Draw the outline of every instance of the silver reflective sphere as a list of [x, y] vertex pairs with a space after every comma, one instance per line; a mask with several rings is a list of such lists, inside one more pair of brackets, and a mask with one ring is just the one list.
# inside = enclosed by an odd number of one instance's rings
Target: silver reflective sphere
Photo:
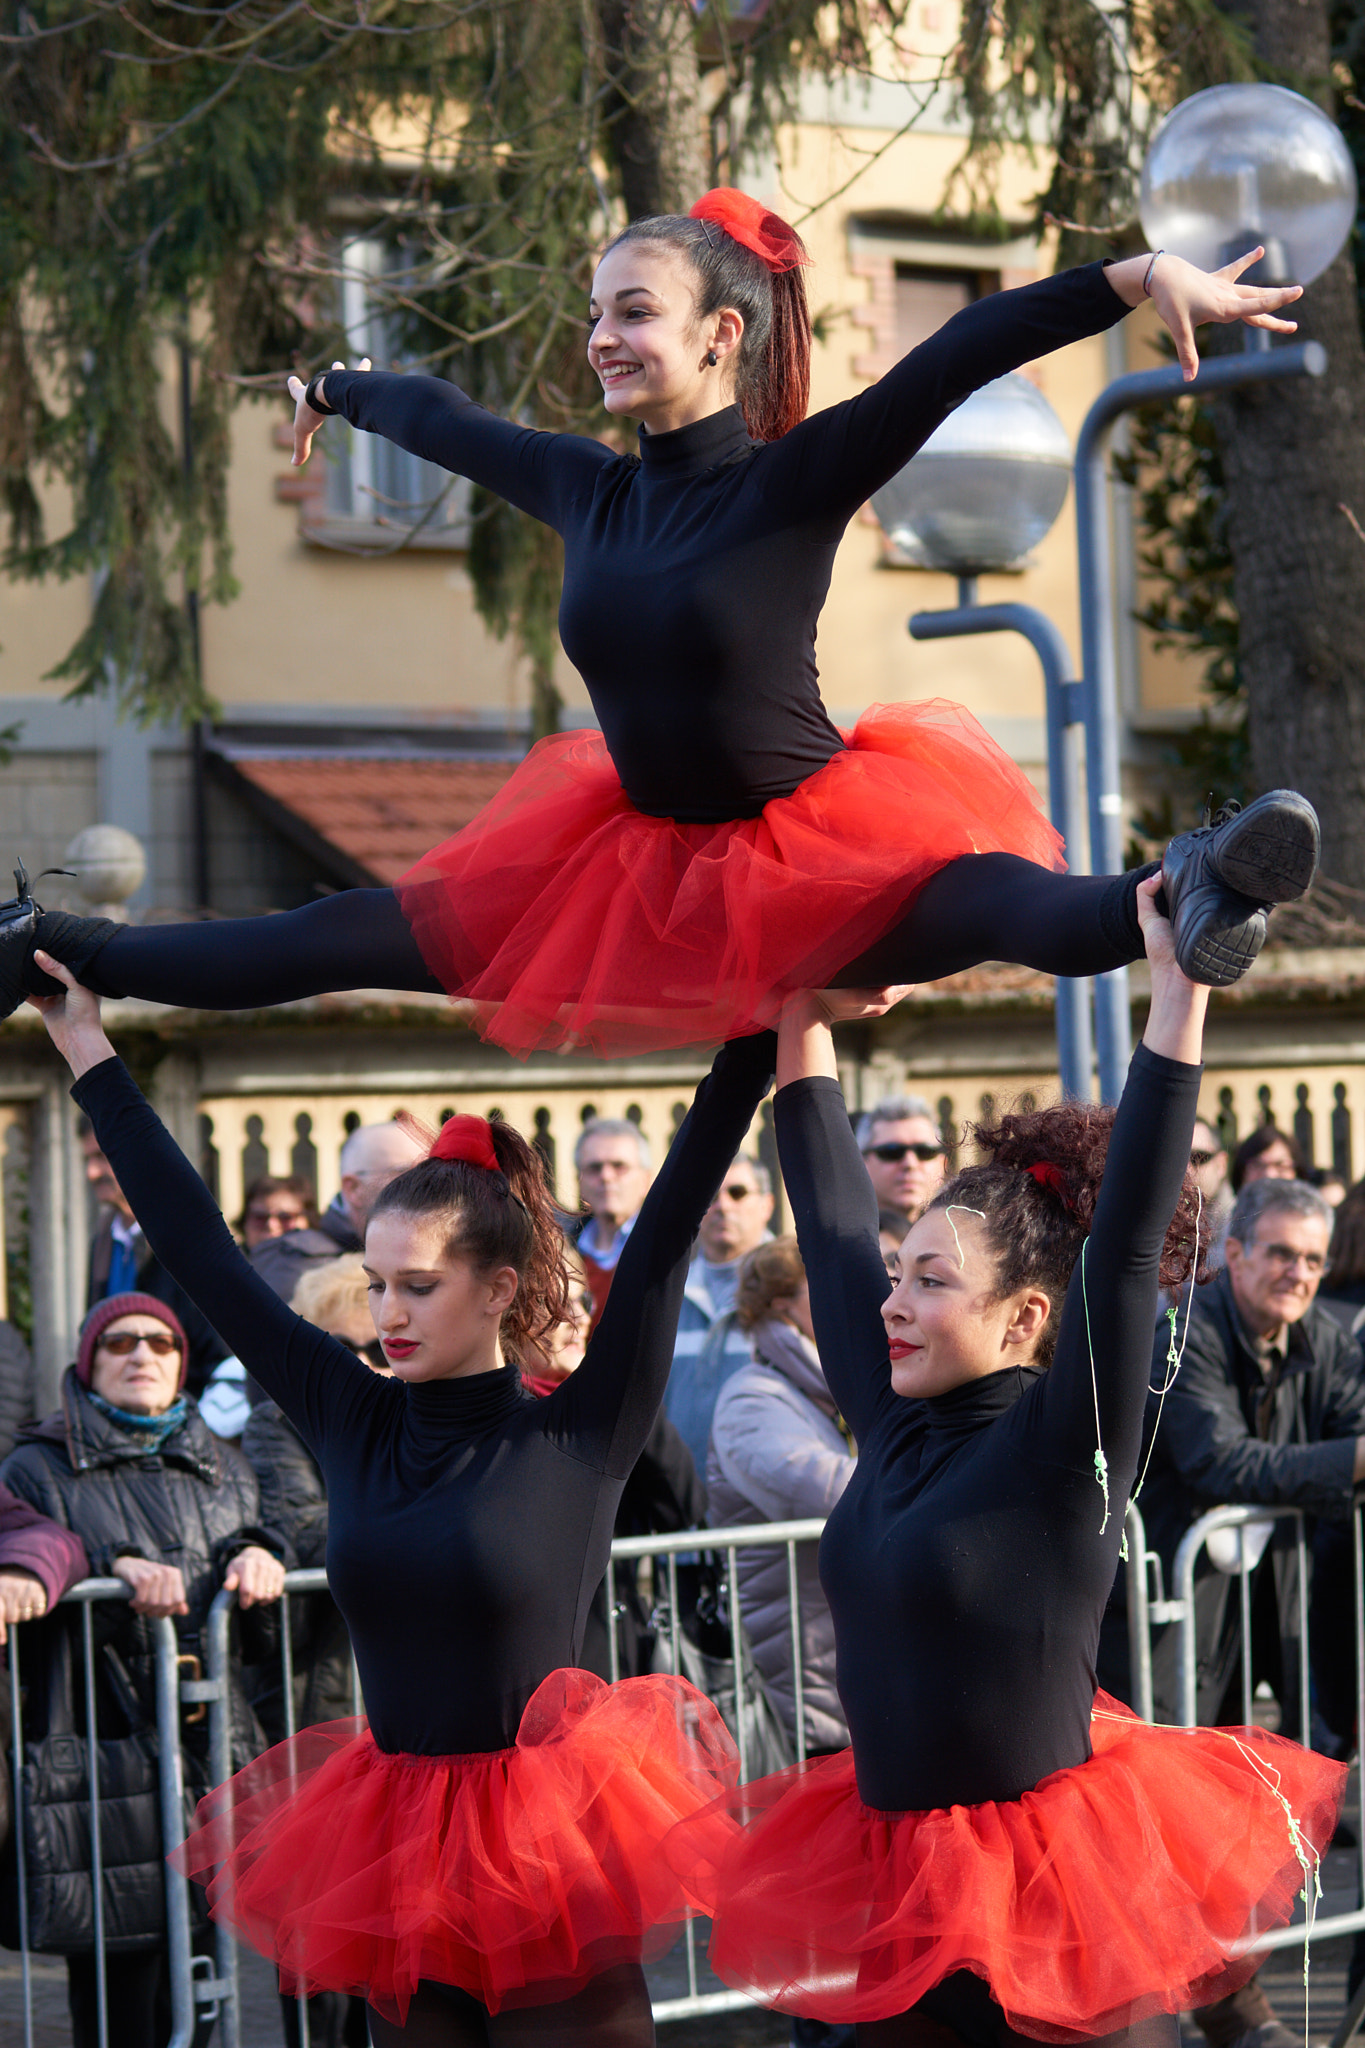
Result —
[[915, 564], [960, 574], [1015, 566], [1043, 539], [1063, 507], [1071, 474], [1072, 450], [1059, 417], [1035, 386], [1023, 376], [1014, 372], [979, 389], [941, 424], [916, 456], [872, 497], [873, 510], [889, 539]]
[[115, 825], [96, 824], [84, 829], [66, 846], [62, 865], [74, 872], [78, 892], [89, 906], [120, 922], [127, 918], [123, 906], [145, 881], [147, 866], [145, 850], [136, 836]]
[[1215, 86], [1179, 103], [1158, 128], [1142, 172], [1140, 217], [1150, 248], [1163, 247], [1206, 269], [1214, 269], [1258, 243], [1266, 245], [1268, 278], [1308, 284], [1329, 266], [1345, 242], [1356, 215], [1357, 184], [1353, 161], [1340, 131], [1313, 103], [1283, 87], [1265, 84]]

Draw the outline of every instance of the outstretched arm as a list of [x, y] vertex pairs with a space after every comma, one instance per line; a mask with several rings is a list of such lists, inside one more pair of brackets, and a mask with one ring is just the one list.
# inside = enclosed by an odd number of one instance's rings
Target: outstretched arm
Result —
[[911, 458], [948, 415], [981, 386], [1070, 343], [1108, 330], [1148, 296], [1173, 336], [1187, 381], [1199, 368], [1193, 333], [1202, 324], [1238, 322], [1289, 332], [1296, 324], [1278, 317], [1280, 308], [1300, 296], [1301, 287], [1257, 289], [1239, 284], [1241, 273], [1264, 252], [1257, 250], [1212, 274], [1173, 256], [1148, 254], [1109, 265], [1095, 263], [1017, 288], [987, 295], [964, 308], [864, 393], [809, 418], [763, 455], [771, 486], [811, 517], [826, 513], [840, 525]]
[[1097, 1435], [1111, 1474], [1111, 1511], [1121, 1519], [1123, 1497], [1135, 1475], [1152, 1360], [1151, 1333], [1157, 1317], [1161, 1253], [1188, 1166], [1201, 1077], [1202, 1040], [1209, 990], [1188, 980], [1176, 965], [1169, 922], [1154, 908], [1161, 878], [1153, 876], [1139, 886], [1138, 906], [1152, 979], [1152, 1002], [1142, 1042], [1135, 1054], [1116, 1115], [1091, 1231], [1067, 1294], [1054, 1360], [1036, 1402], [1054, 1457], [1083, 1467], [1094, 1459]]
[[892, 1396], [887, 1334], [880, 1310], [890, 1288], [878, 1237], [877, 1202], [853, 1133], [839, 1082], [831, 1027], [834, 1020], [881, 1014], [910, 990], [898, 988], [876, 992], [844, 990], [805, 993], [788, 1003], [780, 1023], [775, 1120], [782, 1170], [808, 1280], [816, 1345], [827, 1384], [858, 1442], [867, 1439], [880, 1402]]
[[479, 484], [562, 532], [574, 498], [589, 493], [598, 470], [613, 459], [609, 450], [587, 437], [530, 429], [487, 412], [455, 385], [435, 377], [371, 371], [367, 365], [354, 372], [337, 365], [307, 386], [291, 375], [287, 386], [296, 403], [293, 464], [300, 465], [308, 460], [314, 434], [330, 415], [339, 414], [359, 429], [381, 435], [413, 454]]
[[206, 1186], [149, 1106], [103, 1031], [98, 999], [75, 983], [68, 970], [49, 955], [40, 954], [40, 966], [65, 986], [63, 995], [31, 999], [74, 1078], [73, 1095], [90, 1118], [100, 1144], [153, 1250], [316, 1450], [328, 1425], [370, 1399], [386, 1385], [345, 1347], [296, 1315], [254, 1271], [238, 1248]]
[[629, 1474], [645, 1444], [661, 1406], [671, 1365], [686, 1275], [700, 1223], [743, 1142], [758, 1104], [770, 1085], [777, 1045], [770, 1031], [727, 1043], [701, 1086], [638, 1215], [620, 1259], [603, 1316], [588, 1345], [583, 1364], [547, 1399], [547, 1427], [578, 1455], [620, 1478]]

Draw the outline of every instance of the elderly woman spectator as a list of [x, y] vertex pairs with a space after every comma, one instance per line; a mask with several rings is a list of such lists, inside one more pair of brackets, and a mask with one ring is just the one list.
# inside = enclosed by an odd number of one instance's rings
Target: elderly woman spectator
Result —
[[[188, 1340], [174, 1312], [158, 1299], [130, 1292], [98, 1302], [81, 1328], [77, 1360], [64, 1377], [60, 1412], [25, 1429], [0, 1474], [16, 1495], [71, 1531], [83, 1543], [93, 1574], [123, 1578], [133, 1593], [128, 1608], [101, 1608], [97, 1695], [101, 1732], [121, 1732], [136, 1716], [154, 1725], [155, 1645], [152, 1618], [172, 1617], [184, 1657], [200, 1661], [207, 1612], [220, 1587], [234, 1589], [243, 1611], [278, 1601], [284, 1580], [276, 1537], [259, 1527], [258, 1486], [247, 1462], [209, 1433], [183, 1386]], [[148, 1947], [106, 1955], [110, 2048], [156, 2048], [168, 1992], [157, 1858], [154, 1884], [141, 1863], [110, 1864], [105, 1883], [115, 1897], [124, 1886], [120, 1915], [129, 1939], [145, 1938]], [[92, 1951], [67, 1957], [74, 2048], [93, 2048], [98, 2036], [95, 1957]], [[258, 1729], [238, 1682], [232, 1697], [234, 1768], [245, 1764], [261, 1745]], [[206, 1729], [185, 1729], [186, 1778], [203, 1789], [209, 1782]], [[252, 1613], [241, 1623], [245, 1649], [265, 1655], [273, 1631]], [[43, 1630], [49, 1670], [57, 1668], [63, 1622], [51, 1622]], [[149, 1919], [145, 1928], [128, 1928], [140, 1912]], [[119, 1818], [111, 1809], [108, 1827], [116, 1833]]]
[[[824, 1379], [813, 1339], [807, 1280], [794, 1235], [787, 1235], [758, 1246], [742, 1263], [736, 1298], [736, 1320], [749, 1336], [753, 1355], [723, 1386], [713, 1420], [707, 1471], [710, 1526], [721, 1527], [827, 1516], [854, 1471], [854, 1450]], [[741, 1614], [758, 1668], [793, 1739], [796, 1713], [786, 1549], [745, 1549], [737, 1552]], [[846, 1747], [848, 1736], [835, 1688], [833, 1629], [818, 1579], [814, 1544], [797, 1551], [807, 1754]]]

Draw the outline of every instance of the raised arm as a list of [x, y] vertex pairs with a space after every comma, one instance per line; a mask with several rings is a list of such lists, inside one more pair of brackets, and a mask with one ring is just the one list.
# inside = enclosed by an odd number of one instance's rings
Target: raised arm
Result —
[[587, 437], [529, 429], [490, 413], [454, 385], [436, 377], [333, 368], [305, 388], [298, 378], [289, 379], [289, 390], [296, 400], [294, 463], [306, 461], [314, 432], [334, 412], [360, 430], [382, 435], [410, 453], [479, 484], [562, 532], [575, 497], [589, 494], [598, 471], [613, 459], [609, 450]]
[[1142, 1042], [1134, 1055], [1111, 1134], [1093, 1225], [1067, 1292], [1054, 1360], [1036, 1395], [1052, 1456], [1082, 1466], [1093, 1460], [1097, 1435], [1110, 1469], [1114, 1513], [1135, 1476], [1152, 1358], [1151, 1333], [1157, 1316], [1162, 1249], [1187, 1171], [1201, 1077], [1202, 1034], [1209, 990], [1187, 980], [1175, 963], [1169, 923], [1154, 909], [1159, 877], [1140, 886], [1138, 905], [1152, 978], [1152, 1003]]
[[33, 999], [54, 1042], [74, 1075], [73, 1095], [88, 1117], [153, 1251], [316, 1450], [328, 1425], [374, 1398], [386, 1385], [344, 1346], [303, 1320], [257, 1275], [238, 1248], [204, 1182], [165, 1129], [102, 1031], [98, 999], [76, 984], [65, 967], [44, 954], [44, 969], [66, 985], [63, 996]]
[[635, 1221], [616, 1270], [607, 1304], [581, 1365], [546, 1401], [546, 1426], [584, 1458], [617, 1477], [628, 1476], [647, 1440], [661, 1405], [670, 1369], [687, 1270], [700, 1223], [742, 1144], [758, 1104], [770, 1086], [776, 1051], [773, 1033], [762, 1033], [725, 1044], [702, 1084]]
[[1210, 275], [1171, 255], [1145, 255], [1108, 265], [1098, 262], [981, 298], [963, 309], [867, 390], [850, 400], [813, 416], [763, 453], [771, 486], [800, 511], [844, 521], [916, 453], [936, 427], [977, 388], [1073, 342], [1108, 330], [1148, 296], [1172, 334], [1188, 380], [1198, 368], [1193, 329], [1202, 323], [1240, 320], [1284, 332], [1295, 325], [1276, 317], [1277, 309], [1299, 296], [1299, 287], [1260, 289], [1242, 286], [1236, 280], [1259, 252]]
[[879, 1243], [877, 1202], [851, 1126], [838, 1080], [831, 1026], [833, 1016], [878, 1015], [909, 991], [902, 988], [878, 992], [875, 998], [853, 989], [812, 993], [789, 1002], [781, 1020], [775, 1122], [783, 1177], [808, 1278], [816, 1345], [827, 1384], [858, 1442], [866, 1440], [881, 1402], [892, 1399], [888, 1339], [880, 1308], [891, 1289]]

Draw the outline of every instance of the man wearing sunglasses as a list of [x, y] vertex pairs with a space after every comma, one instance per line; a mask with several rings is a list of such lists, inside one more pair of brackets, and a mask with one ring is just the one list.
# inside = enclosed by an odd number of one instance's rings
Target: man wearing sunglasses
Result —
[[700, 1473], [705, 1471], [712, 1416], [720, 1389], [733, 1372], [752, 1359], [749, 1338], [736, 1324], [734, 1307], [740, 1264], [746, 1255], [769, 1237], [774, 1203], [770, 1174], [758, 1160], [742, 1155], [736, 1159], [700, 1226], [697, 1249], [688, 1274], [664, 1410], [688, 1445]]
[[859, 1117], [857, 1128], [858, 1141], [880, 1208], [900, 1214], [908, 1226], [919, 1218], [946, 1176], [946, 1150], [929, 1102], [921, 1096], [913, 1095], [883, 1099]]

